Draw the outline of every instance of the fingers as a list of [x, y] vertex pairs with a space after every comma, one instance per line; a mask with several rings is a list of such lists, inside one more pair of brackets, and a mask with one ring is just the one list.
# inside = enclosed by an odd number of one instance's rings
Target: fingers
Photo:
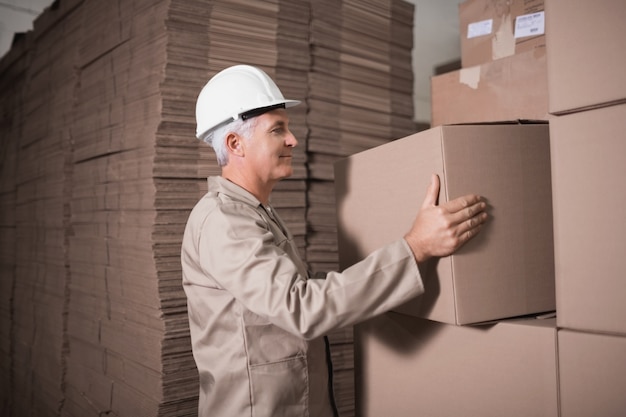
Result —
[[460, 223], [456, 230], [456, 233], [462, 243], [464, 243], [470, 239], [477, 234], [488, 217], [487, 213], [479, 212]]
[[[451, 236], [456, 237], [451, 243], [452, 249], [450, 253], [455, 251], [479, 233], [484, 223], [486, 222], [488, 215], [485, 211], [487, 207], [486, 203], [479, 198], [478, 196], [470, 195], [451, 201], [453, 208], [464, 207], [458, 211], [453, 213], [448, 211], [447, 215], [448, 219], [448, 227], [450, 228]], [[469, 202], [476, 201], [476, 197], [478, 197], [478, 201], [466, 207]], [[449, 210], [451, 207], [445, 207]]]
[[450, 255], [479, 233], [488, 216], [486, 212], [487, 204], [479, 195], [469, 194], [438, 205], [438, 199], [440, 191], [440, 178], [433, 173], [421, 208], [416, 217], [412, 227], [404, 236], [418, 262], [422, 262], [432, 257], [438, 257]]
[[487, 206], [485, 202], [480, 199], [478, 202], [455, 212], [448, 211], [449, 215], [450, 225], [463, 225], [468, 219], [473, 220], [472, 224], [479, 224], [485, 221], [486, 216], [485, 211]]
[[467, 208], [474, 207], [482, 202], [482, 197], [478, 195], [473, 194], [469, 194], [449, 201], [443, 205], [450, 213], [455, 213]]
[[440, 189], [440, 182], [439, 177], [435, 174], [431, 174], [431, 181], [427, 190], [426, 196], [422, 205], [422, 208], [433, 206], [437, 205], [438, 197]]
[[[481, 195], [469, 194], [447, 202], [442, 205], [448, 212], [455, 213], [467, 208], [473, 207], [474, 206], [482, 201]], [[431, 176], [431, 181], [428, 187], [424, 201], [422, 205], [423, 208], [437, 205], [440, 189], [440, 180], [438, 175], [433, 173]]]

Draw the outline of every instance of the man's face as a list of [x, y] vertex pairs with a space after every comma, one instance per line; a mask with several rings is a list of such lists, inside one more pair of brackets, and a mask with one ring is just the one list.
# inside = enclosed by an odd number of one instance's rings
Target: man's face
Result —
[[289, 129], [289, 119], [285, 109], [277, 109], [257, 116], [255, 127], [250, 138], [245, 140], [246, 158], [252, 171], [263, 183], [272, 183], [292, 175], [292, 150], [297, 144], [297, 140]]

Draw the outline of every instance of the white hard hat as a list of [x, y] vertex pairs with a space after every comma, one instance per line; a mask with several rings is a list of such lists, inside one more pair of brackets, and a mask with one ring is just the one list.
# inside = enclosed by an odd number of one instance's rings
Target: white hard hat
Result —
[[201, 91], [197, 99], [196, 108], [196, 119], [197, 123], [196, 136], [200, 139], [204, 139], [211, 130], [225, 123], [241, 118], [251, 117], [261, 114], [274, 108], [282, 107], [286, 108], [294, 106], [301, 102], [297, 100], [286, 100], [273, 80], [261, 69], [247, 65], [235, 65], [221, 71], [211, 78]]

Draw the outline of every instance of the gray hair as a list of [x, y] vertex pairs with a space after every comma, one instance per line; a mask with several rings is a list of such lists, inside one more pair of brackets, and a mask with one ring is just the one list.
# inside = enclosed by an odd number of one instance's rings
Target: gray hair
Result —
[[203, 140], [214, 149], [219, 167], [227, 165], [229, 161], [229, 157], [226, 145], [226, 139], [229, 133], [234, 133], [245, 138], [249, 138], [256, 125], [256, 118], [252, 118], [245, 120], [240, 118], [238, 119], [218, 126], [206, 135]]

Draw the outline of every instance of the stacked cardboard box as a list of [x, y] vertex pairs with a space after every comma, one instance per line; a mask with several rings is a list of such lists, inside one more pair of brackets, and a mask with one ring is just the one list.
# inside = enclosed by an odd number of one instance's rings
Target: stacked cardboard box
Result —
[[[433, 260], [420, 270], [426, 293], [401, 306], [387, 317], [357, 326], [355, 332], [357, 383], [357, 413], [361, 415], [380, 415], [385, 408], [392, 415], [426, 414], [436, 416], [456, 415], [463, 409], [463, 415], [554, 415], [557, 408], [555, 360], [556, 330], [554, 323], [530, 319], [521, 326], [509, 326], [507, 318], [548, 314], [555, 310], [555, 294], [549, 129], [547, 124], [501, 123], [439, 126], [351, 156], [335, 163], [341, 269], [345, 268], [362, 259], [375, 249], [402, 237], [411, 226], [423, 199], [432, 173], [437, 173], [441, 179], [440, 204], [468, 193], [478, 193], [486, 198], [491, 218], [480, 234], [451, 256]], [[468, 373], [479, 375], [486, 364], [498, 357], [492, 366], [503, 364], [514, 354], [516, 364], [520, 359], [519, 352], [502, 346], [510, 344], [533, 345], [536, 337], [542, 340], [527, 359], [538, 365], [528, 368], [490, 368], [490, 378], [467, 382]], [[404, 396], [384, 390], [382, 386], [397, 386], [398, 375], [403, 375], [409, 387], [429, 387], [424, 395]], [[387, 328], [395, 313], [401, 313], [405, 329], [386, 340], [380, 338], [380, 328]], [[487, 390], [497, 401], [475, 401], [464, 384], [477, 384], [479, 392]], [[533, 397], [538, 394], [521, 388], [540, 382], [541, 388], [551, 387], [537, 403]], [[469, 358], [440, 346], [448, 343], [464, 346]], [[475, 367], [470, 370], [455, 366], [455, 360], [471, 362]], [[526, 396], [522, 402], [533, 409], [518, 406], [520, 391]], [[549, 329], [544, 336], [531, 330], [544, 327]], [[553, 361], [547, 373], [542, 367], [547, 361]], [[470, 353], [466, 346], [481, 346]], [[485, 322], [494, 322], [492, 326], [476, 326]], [[425, 356], [423, 346], [433, 346]], [[464, 379], [454, 384], [448, 381], [456, 378]], [[505, 378], [511, 381], [506, 384], [497, 382]]]
[[561, 413], [564, 417], [590, 415], [619, 416], [626, 408], [622, 387], [626, 384], [626, 312], [622, 296], [626, 291], [626, 262], [624, 258], [626, 225], [623, 220], [624, 182], [626, 175], [626, 91], [623, 74], [626, 57], [623, 40], [626, 36], [623, 23], [626, 18], [626, 8], [620, 0], [605, 0], [591, 4], [583, 1], [552, 0], [546, 3], [547, 24], [550, 31], [547, 43], [548, 51], [549, 109], [556, 116], [550, 121], [552, 155], [557, 307], [559, 332], [559, 374]]
[[492, 219], [483, 232], [453, 255], [440, 259], [422, 274], [426, 293], [396, 310], [406, 314], [452, 324], [469, 324], [555, 310], [549, 138], [547, 124], [477, 124], [447, 126], [432, 128], [341, 160], [336, 165], [337, 198], [341, 269], [345, 268], [362, 259], [378, 248], [402, 237], [410, 228], [423, 199], [432, 173], [437, 173], [441, 179], [440, 204], [469, 193], [478, 193], [488, 200]]
[[461, 41], [462, 69], [431, 77], [431, 126], [459, 123], [497, 122], [503, 120], [525, 119], [530, 120], [545, 120], [549, 118], [548, 106], [547, 69], [544, 0], [467, 0], [459, 4], [459, 14]]
[[459, 13], [461, 53], [461, 63], [464, 68], [479, 65], [534, 49], [545, 45], [545, 23], [544, 0], [527, 0], [523, 1], [497, 0], [467, 0], [459, 3]]
[[[449, 128], [472, 130], [480, 126], [438, 126], [442, 119], [451, 123], [497, 121], [528, 118], [528, 108], [540, 111], [540, 118], [549, 120], [550, 150], [540, 151], [549, 160], [548, 175], [551, 179], [551, 193], [535, 194], [535, 176], [546, 177], [533, 168], [517, 178], [534, 183], [529, 193], [504, 170], [469, 187], [466, 191], [503, 181], [524, 194], [524, 204], [536, 198], [553, 201], [552, 227], [539, 226], [554, 232], [554, 273], [552, 277], [557, 319], [539, 320], [529, 316], [521, 320], [502, 319], [488, 325], [458, 326], [469, 305], [479, 310], [497, 299], [505, 299], [508, 292], [499, 290], [473, 294], [463, 292], [468, 280], [459, 279], [470, 260], [503, 245], [494, 235], [502, 224], [510, 234], [516, 230], [506, 219], [512, 212], [507, 209], [496, 215], [503, 201], [479, 190], [489, 200], [492, 219], [477, 239], [450, 258], [452, 274], [442, 268], [442, 259], [426, 273], [426, 295], [420, 300], [399, 309], [403, 314], [391, 313], [356, 327], [356, 360], [358, 365], [357, 408], [362, 415], [411, 415], [421, 412], [430, 415], [532, 415], [551, 416], [622, 415], [626, 405], [622, 389], [626, 381], [626, 312], [621, 295], [625, 293], [624, 224], [620, 208], [624, 204], [626, 92], [621, 69], [626, 61], [623, 45], [626, 9], [621, 1], [607, 0], [597, 3], [548, 0], [545, 10], [547, 32], [545, 52], [535, 45], [530, 50], [487, 62], [455, 74], [483, 94], [476, 111], [466, 106], [470, 119], [450, 102], [468, 93], [451, 88], [443, 78], [433, 80], [433, 101], [443, 98], [437, 111], [444, 112], [448, 103], [453, 114], [438, 114], [433, 132], [409, 137], [390, 145], [356, 155], [336, 165], [343, 178], [365, 175], [363, 168], [383, 161], [385, 174], [381, 180], [375, 172], [346, 183], [339, 189], [340, 247], [349, 264], [388, 239], [397, 238], [411, 223], [396, 224], [395, 218], [377, 219], [368, 214], [373, 230], [365, 230], [354, 208], [355, 199], [373, 203], [362, 194], [361, 181], [393, 202], [379, 203], [378, 210], [388, 210], [401, 204], [383, 189], [389, 188], [390, 179], [415, 193], [413, 185], [399, 178], [414, 175], [415, 167], [396, 169], [399, 160], [437, 160], [423, 170], [439, 172], [444, 179], [442, 191], [444, 198], [455, 197], [456, 184], [475, 178], [474, 171], [484, 170], [488, 164], [471, 165], [476, 159], [468, 146], [467, 160], [448, 156], [456, 152]], [[510, 81], [494, 83], [499, 92], [490, 96], [475, 73], [484, 74], [487, 69], [502, 73]], [[533, 90], [531, 71], [541, 65], [542, 87], [550, 94], [521, 105], [528, 96], [524, 89]], [[497, 261], [480, 262], [486, 270], [514, 260], [501, 255]], [[507, 62], [528, 61], [528, 71], [509, 69]], [[485, 276], [472, 271], [471, 287], [481, 287]], [[532, 294], [526, 289], [513, 289], [517, 302]], [[532, 64], [529, 57], [547, 53], [540, 63]], [[521, 149], [508, 154], [527, 161]], [[519, 278], [526, 282], [537, 277], [523, 272]], [[473, 147], [480, 147], [484, 134], [472, 140]], [[513, 112], [493, 113], [501, 105]], [[454, 314], [441, 316], [442, 305]], [[421, 195], [409, 204], [418, 208]], [[501, 152], [493, 152], [496, 158], [506, 161]], [[441, 141], [441, 148], [424, 143]], [[511, 257], [524, 251], [507, 251]], [[438, 321], [410, 317], [407, 313]], [[540, 212], [528, 207], [525, 214]], [[441, 154], [445, 169], [439, 171]], [[466, 171], [458, 173], [459, 161]], [[538, 235], [531, 246], [545, 237]], [[432, 285], [433, 272], [439, 285]], [[524, 246], [525, 236], [516, 241]], [[428, 296], [429, 287], [437, 294]]]
[[[522, 415], [556, 416], [559, 412], [557, 373], [557, 339], [555, 287], [550, 142], [549, 135], [545, 36], [538, 37], [524, 47], [514, 41], [509, 44], [509, 53], [485, 57], [483, 46], [462, 46], [475, 61], [464, 59], [464, 69], [432, 78], [432, 128], [352, 156], [335, 163], [341, 269], [347, 267], [380, 246], [400, 238], [410, 228], [425, 195], [431, 173], [437, 173], [441, 179], [440, 204], [470, 192], [484, 195], [489, 205], [490, 220], [479, 236], [449, 257], [431, 261], [422, 271], [426, 293], [385, 315], [355, 327], [355, 354], [357, 366], [357, 412], [361, 415], [467, 415], [471, 416]], [[460, 6], [461, 21], [476, 18], [498, 20], [498, 40], [520, 12], [532, 14], [540, 1], [527, 10], [529, 2], [501, 2], [470, 0]], [[504, 47], [494, 42], [492, 46], [502, 52]]]
[[422, 320], [395, 313], [389, 313], [365, 323], [357, 328], [362, 342], [357, 351], [360, 367], [357, 374], [357, 392], [362, 394], [359, 398], [359, 416], [370, 417], [385, 415], [402, 416], [426, 415], [431, 416], [507, 416], [516, 417], [539, 416], [558, 417], [557, 356], [557, 331], [554, 319], [512, 319], [493, 324], [473, 326], [456, 326], [428, 320]]

